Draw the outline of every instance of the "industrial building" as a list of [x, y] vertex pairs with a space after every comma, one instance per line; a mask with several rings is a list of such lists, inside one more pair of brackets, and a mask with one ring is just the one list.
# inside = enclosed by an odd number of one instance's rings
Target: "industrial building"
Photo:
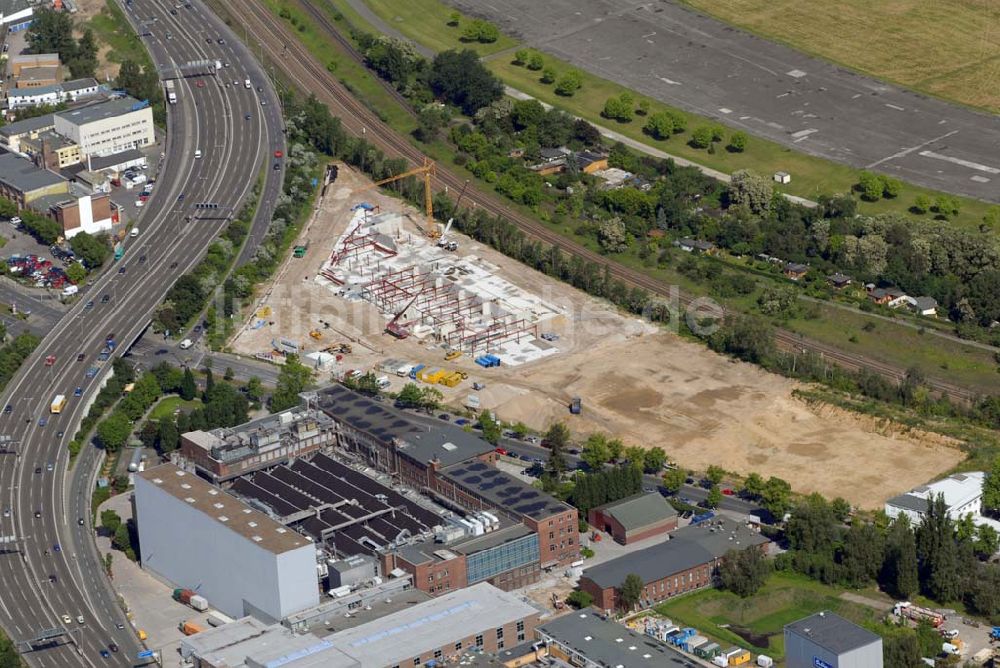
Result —
[[990, 524], [995, 528], [1000, 527], [1000, 523], [982, 516], [982, 491], [985, 473], [978, 471], [953, 474], [943, 479], [914, 489], [907, 493], [890, 498], [885, 505], [885, 511], [889, 519], [906, 514], [912, 526], [918, 526], [923, 521], [931, 501], [941, 495], [950, 518], [957, 522], [969, 514], [977, 524]]
[[46, 86], [16, 87], [8, 89], [6, 94], [8, 110], [14, 110], [42, 105], [54, 105], [66, 102], [75, 102], [97, 96], [102, 88], [94, 78], [83, 78], [66, 82], [50, 84]]
[[596, 608], [612, 611], [619, 607], [618, 591], [628, 574], [638, 575], [645, 584], [639, 606], [647, 607], [678, 594], [710, 586], [714, 583], [718, 564], [728, 551], [744, 549], [766, 549], [770, 542], [756, 527], [738, 523], [722, 516], [675, 530], [668, 541], [621, 556], [585, 570], [579, 582], [580, 589], [592, 595]]
[[402, 338], [409, 336], [446, 344], [454, 349], [472, 353], [490, 352], [502, 356], [505, 364], [515, 365], [558, 352], [552, 343], [539, 338], [539, 326], [563, 313], [560, 309], [498, 276], [498, 268], [481, 258], [457, 256], [421, 236], [403, 232], [401, 215], [390, 212], [374, 214], [360, 204], [316, 279], [347, 300], [371, 302], [387, 318], [389, 331]]
[[317, 604], [319, 600], [316, 546], [309, 540], [198, 477], [171, 464], [164, 464], [136, 474], [134, 500], [143, 568], [176, 586], [192, 589], [207, 598], [212, 606], [230, 616], [239, 617], [250, 614], [262, 619], [279, 620], [292, 613]]
[[8, 32], [18, 32], [24, 30], [30, 25], [33, 12], [33, 4], [25, 0], [3, 0], [0, 3], [0, 26], [5, 27]]
[[672, 531], [678, 527], [678, 513], [659, 492], [649, 492], [635, 495], [591, 509], [588, 513], [588, 524], [610, 534], [616, 542], [625, 545]]
[[420, 603], [322, 638], [312, 633], [295, 634], [282, 625], [267, 626], [253, 619], [242, 619], [215, 629], [210, 629], [182, 641], [181, 655], [197, 668], [260, 668], [266, 666], [289, 668], [395, 668], [443, 663], [469, 649], [492, 653], [523, 643], [533, 636], [540, 612], [517, 597], [484, 583]]
[[56, 173], [38, 167], [28, 160], [13, 154], [2, 154], [0, 158], [0, 195], [14, 202], [19, 209], [23, 209], [39, 198], [46, 195], [63, 194], [68, 192], [68, 181]]
[[12, 153], [21, 153], [21, 142], [26, 138], [33, 138], [44, 132], [53, 130], [55, 126], [54, 113], [36, 117], [10, 123], [0, 127], [0, 147]]
[[82, 155], [106, 156], [130, 149], [142, 148], [155, 144], [152, 110], [147, 102], [141, 102], [129, 96], [54, 114], [55, 131], [79, 145]]
[[8, 60], [8, 73], [15, 82], [20, 79], [24, 70], [45, 67], [58, 68], [62, 65], [58, 53], [40, 53], [38, 54], [19, 54], [10, 56]]
[[785, 626], [784, 633], [786, 664], [787, 668], [883, 668], [883, 645], [881, 637], [829, 611], [820, 612]]
[[30, 158], [39, 167], [53, 171], [57, 171], [81, 163], [80, 147], [73, 142], [49, 130], [40, 133], [33, 137], [24, 137], [20, 143], [21, 151]]
[[198, 474], [217, 484], [250, 472], [284, 463], [290, 459], [310, 454], [334, 444], [334, 421], [323, 412], [312, 408], [308, 404], [257, 419], [237, 427], [188, 432], [181, 436], [180, 457], [192, 466]]
[[692, 664], [690, 657], [671, 647], [648, 636], [638, 633], [623, 625], [605, 618], [592, 610], [583, 610], [565, 614], [536, 628], [536, 635], [550, 658], [583, 668], [605, 668], [612, 666], [619, 668], [689, 668]]

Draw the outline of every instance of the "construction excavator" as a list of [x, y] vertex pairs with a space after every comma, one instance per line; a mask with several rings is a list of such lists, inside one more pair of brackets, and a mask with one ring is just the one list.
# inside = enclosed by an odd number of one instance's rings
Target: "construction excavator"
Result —
[[423, 165], [388, 178], [380, 180], [366, 186], [353, 190], [352, 195], [366, 191], [376, 187], [397, 181], [411, 176], [422, 175], [424, 183], [424, 191], [426, 222], [425, 232], [428, 237], [435, 240], [442, 236], [433, 216], [433, 208], [431, 184], [431, 178], [435, 173], [435, 162], [424, 156]]

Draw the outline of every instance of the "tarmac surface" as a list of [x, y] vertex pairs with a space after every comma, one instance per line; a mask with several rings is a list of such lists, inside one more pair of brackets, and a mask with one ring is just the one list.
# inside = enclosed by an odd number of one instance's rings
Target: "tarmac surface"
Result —
[[449, 0], [450, 4], [470, 14], [485, 17], [528, 44], [586, 70], [674, 106], [715, 119], [798, 150], [856, 167], [876, 170], [919, 185], [1000, 203], [1000, 118], [927, 97], [859, 74], [741, 31], [668, 0]]

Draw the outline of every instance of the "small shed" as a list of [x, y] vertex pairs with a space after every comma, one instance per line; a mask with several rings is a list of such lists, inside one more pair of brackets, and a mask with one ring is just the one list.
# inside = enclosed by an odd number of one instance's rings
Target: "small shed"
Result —
[[779, 171], [774, 173], [773, 178], [774, 181], [781, 184], [787, 184], [791, 182], [791, 177], [789, 173], [783, 171]]

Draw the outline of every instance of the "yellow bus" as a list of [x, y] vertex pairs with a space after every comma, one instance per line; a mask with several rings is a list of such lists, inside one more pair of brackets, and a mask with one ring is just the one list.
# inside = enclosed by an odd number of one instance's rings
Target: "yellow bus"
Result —
[[50, 406], [50, 412], [53, 414], [60, 414], [66, 403], [66, 397], [61, 394], [56, 395]]

